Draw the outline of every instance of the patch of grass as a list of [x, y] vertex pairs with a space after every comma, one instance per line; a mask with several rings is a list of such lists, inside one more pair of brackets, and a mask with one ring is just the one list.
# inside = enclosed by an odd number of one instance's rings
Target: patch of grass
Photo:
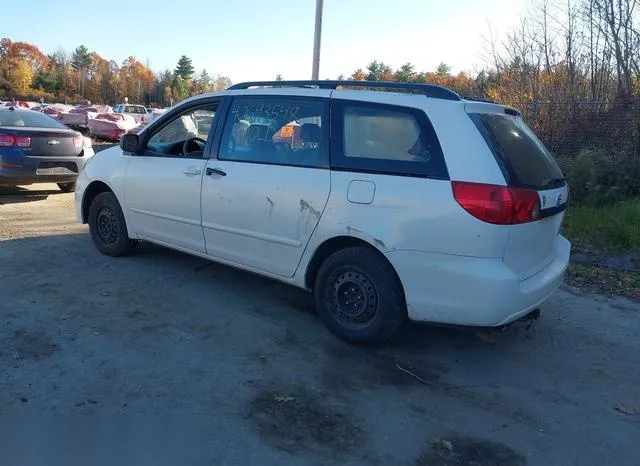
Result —
[[570, 205], [567, 212], [564, 222], [563, 232], [578, 250], [600, 249], [604, 252], [631, 251], [640, 251], [640, 200], [627, 200], [616, 204], [600, 206], [580, 205]]
[[574, 263], [570, 263], [567, 271], [566, 280], [567, 284], [580, 288], [585, 291], [594, 293], [623, 296], [635, 300], [640, 300], [640, 274], [619, 270], [605, 268], [594, 265], [590, 265]]

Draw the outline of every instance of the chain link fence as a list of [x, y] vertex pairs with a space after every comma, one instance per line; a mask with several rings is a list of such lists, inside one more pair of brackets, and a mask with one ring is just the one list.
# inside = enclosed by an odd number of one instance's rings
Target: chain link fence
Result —
[[549, 150], [554, 154], [570, 182], [574, 201], [599, 204], [640, 197], [640, 101], [623, 103], [615, 102], [571, 102], [565, 103], [543, 102], [533, 102], [523, 110], [524, 117]]

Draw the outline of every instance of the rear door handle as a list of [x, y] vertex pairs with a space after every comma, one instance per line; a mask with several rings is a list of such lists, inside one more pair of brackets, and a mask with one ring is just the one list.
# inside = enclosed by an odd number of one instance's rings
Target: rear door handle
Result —
[[198, 169], [193, 167], [188, 167], [187, 169], [183, 171], [183, 174], [188, 175], [199, 175], [202, 173], [201, 170]]
[[206, 168], [206, 175], [211, 175], [215, 174], [221, 176], [226, 176], [227, 174], [223, 170], [216, 168], [208, 168], [210, 167]]

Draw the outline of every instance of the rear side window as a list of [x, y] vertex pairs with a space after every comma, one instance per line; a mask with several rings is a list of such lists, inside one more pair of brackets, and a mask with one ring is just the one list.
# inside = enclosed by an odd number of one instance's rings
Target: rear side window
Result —
[[432, 125], [424, 112], [417, 109], [371, 103], [343, 101], [334, 101], [334, 111], [336, 127], [332, 133], [334, 137], [334, 151], [332, 151], [332, 168], [434, 178], [447, 179], [448, 175], [441, 147]]
[[11, 127], [33, 127], [59, 129], [68, 129], [66, 126], [53, 118], [45, 114], [32, 111], [22, 111], [4, 110], [0, 112], [0, 126]]
[[550, 189], [564, 185], [564, 175], [549, 152], [521, 118], [499, 114], [469, 113], [470, 117], [480, 132], [496, 159], [509, 185], [513, 187], [537, 189]]

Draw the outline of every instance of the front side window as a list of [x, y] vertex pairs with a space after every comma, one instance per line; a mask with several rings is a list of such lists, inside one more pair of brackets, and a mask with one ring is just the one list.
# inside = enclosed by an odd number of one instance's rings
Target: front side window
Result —
[[332, 166], [339, 169], [362, 170], [384, 173], [442, 178], [448, 178], [447, 171], [441, 147], [434, 130], [426, 115], [422, 110], [378, 104], [344, 102], [336, 102], [337, 125], [335, 134], [339, 137]]
[[239, 98], [234, 100], [225, 124], [220, 149], [219, 158], [223, 160], [288, 165], [306, 167], [315, 167], [326, 166], [326, 145], [324, 133], [325, 118], [325, 103], [319, 100], [290, 99], [285, 98]]
[[167, 155], [191, 157], [202, 157], [207, 143], [217, 107], [216, 103], [190, 109], [174, 117], [152, 134], [147, 143], [147, 150], [153, 153]]

